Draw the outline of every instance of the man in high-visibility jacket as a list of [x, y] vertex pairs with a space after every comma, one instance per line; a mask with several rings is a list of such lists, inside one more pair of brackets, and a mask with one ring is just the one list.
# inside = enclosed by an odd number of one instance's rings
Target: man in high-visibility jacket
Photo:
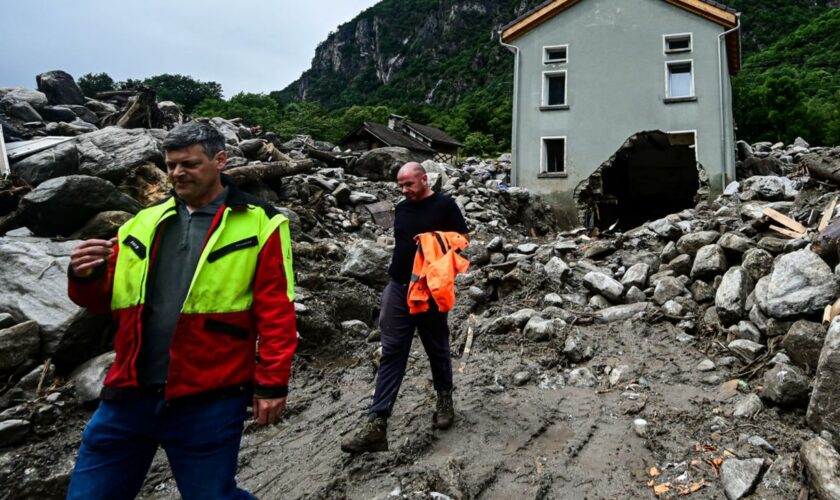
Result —
[[454, 423], [454, 410], [452, 396], [453, 385], [448, 320], [446, 313], [440, 311], [434, 301], [429, 302], [429, 309], [417, 314], [410, 314], [408, 294], [417, 247], [415, 236], [432, 231], [447, 231], [466, 235], [469, 229], [455, 200], [431, 189], [426, 171], [419, 163], [409, 162], [400, 169], [397, 176], [397, 182], [406, 198], [396, 206], [394, 227], [395, 247], [389, 271], [391, 280], [383, 292], [379, 321], [382, 351], [376, 382], [374, 399], [367, 416], [356, 431], [341, 441], [341, 450], [350, 453], [387, 450], [387, 419], [390, 415], [405, 373], [415, 330], [417, 330], [430, 361], [434, 387], [437, 393], [436, 409], [432, 418], [434, 427], [445, 430]]
[[224, 136], [210, 124], [193, 122], [172, 129], [164, 141], [167, 170], [175, 195], [143, 210], [121, 227], [115, 240], [86, 240], [72, 252], [69, 273], [69, 295], [74, 302], [95, 312], [112, 312], [116, 358], [105, 379], [100, 405], [85, 430], [67, 498], [133, 498], [138, 492], [159, 445], [165, 450], [182, 498], [254, 498], [236, 485], [235, 477], [239, 447], [248, 403], [253, 402], [254, 417], [259, 425], [272, 424], [284, 413], [292, 358], [297, 345], [291, 248], [288, 220], [263, 201], [243, 193], [221, 173], [227, 161]]

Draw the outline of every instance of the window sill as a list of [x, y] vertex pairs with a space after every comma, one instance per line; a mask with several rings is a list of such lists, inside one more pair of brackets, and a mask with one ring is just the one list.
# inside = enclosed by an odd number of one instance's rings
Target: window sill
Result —
[[686, 97], [667, 97], [662, 100], [666, 104], [678, 103], [689, 102], [697, 102], [697, 96], [690, 96]]
[[545, 65], [559, 65], [566, 64], [568, 60], [546, 60], [542, 62]]
[[539, 107], [540, 111], [550, 111], [569, 110], [571, 106], [567, 105], [558, 105], [548, 106], [544, 105]]
[[538, 175], [538, 179], [567, 178], [568, 174], [564, 172], [560, 173], [551, 173], [543, 172], [539, 174]]

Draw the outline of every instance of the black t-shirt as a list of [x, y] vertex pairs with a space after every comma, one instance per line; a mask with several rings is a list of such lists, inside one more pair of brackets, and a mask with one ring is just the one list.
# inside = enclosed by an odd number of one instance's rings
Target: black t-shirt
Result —
[[416, 250], [415, 236], [429, 231], [452, 231], [464, 234], [469, 232], [463, 216], [455, 201], [450, 197], [439, 193], [435, 193], [430, 196], [417, 202], [412, 202], [406, 199], [397, 204], [395, 212], [394, 234], [395, 238], [395, 248], [389, 271], [391, 278], [401, 284], [409, 284]]

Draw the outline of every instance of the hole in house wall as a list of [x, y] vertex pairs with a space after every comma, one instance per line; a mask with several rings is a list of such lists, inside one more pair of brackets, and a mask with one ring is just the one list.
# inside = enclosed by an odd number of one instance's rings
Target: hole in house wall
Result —
[[696, 205], [698, 201], [708, 196], [708, 180], [705, 170], [696, 162], [695, 133], [667, 133], [659, 131], [640, 132], [629, 138], [609, 160], [600, 166], [593, 175], [579, 184], [575, 191], [575, 198], [580, 223], [587, 227], [609, 228], [615, 224], [617, 229], [626, 230]]

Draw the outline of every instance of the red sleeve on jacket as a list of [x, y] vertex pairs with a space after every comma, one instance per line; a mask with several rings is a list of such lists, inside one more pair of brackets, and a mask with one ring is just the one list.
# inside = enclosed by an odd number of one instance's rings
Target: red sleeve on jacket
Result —
[[98, 314], [110, 313], [111, 309], [111, 301], [114, 273], [120, 244], [115, 244], [113, 253], [107, 263], [96, 268], [91, 275], [83, 278], [77, 276], [73, 273], [72, 268], [68, 268], [68, 297], [76, 304]]
[[254, 280], [254, 300], [252, 311], [259, 335], [258, 344], [259, 359], [255, 375], [255, 396], [266, 398], [286, 397], [293, 355], [297, 346], [297, 333], [294, 306], [287, 294], [287, 286], [280, 235], [278, 230], [268, 239], [260, 253]]

